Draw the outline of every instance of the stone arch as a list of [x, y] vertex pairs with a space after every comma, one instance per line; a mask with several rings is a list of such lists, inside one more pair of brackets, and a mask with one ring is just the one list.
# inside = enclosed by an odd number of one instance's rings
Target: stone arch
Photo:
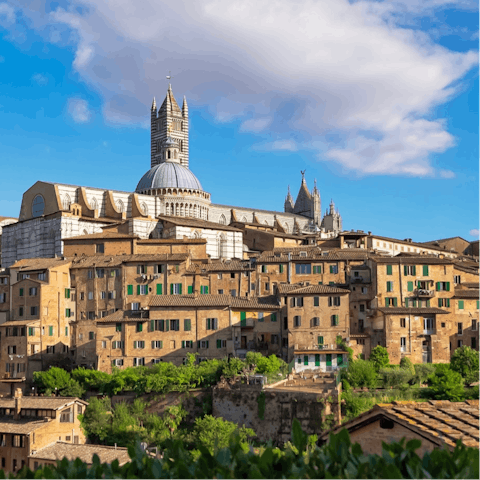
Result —
[[247, 223], [247, 219], [244, 215], [241, 220], [241, 222], [246, 223]]
[[141, 203], [141, 208], [142, 212], [144, 215], [148, 215], [148, 207], [146, 203], [144, 202]]
[[287, 222], [285, 222], [283, 226], [286, 233], [289, 233], [289, 227]]
[[98, 209], [98, 203], [95, 197], [92, 197], [92, 198], [89, 203], [90, 203], [90, 206], [92, 210], [94, 210]]
[[116, 207], [119, 212], [122, 213], [125, 211], [124, 206], [123, 200], [119, 199], [116, 201]]
[[82, 235], [88, 235], [88, 233], [87, 229], [83, 229]]
[[219, 222], [220, 224], [225, 225], [226, 225], [227, 221], [226, 223], [226, 219], [225, 215], [222, 214], [220, 217]]

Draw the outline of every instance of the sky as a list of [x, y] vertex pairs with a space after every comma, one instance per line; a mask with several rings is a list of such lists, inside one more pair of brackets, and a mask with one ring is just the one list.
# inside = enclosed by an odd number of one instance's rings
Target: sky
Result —
[[23, 193], [38, 180], [127, 191], [132, 191], [150, 166], [150, 108], [154, 95], [160, 105], [168, 87], [167, 75], [171, 75], [172, 88], [179, 104], [186, 95], [190, 117], [190, 167], [216, 203], [282, 211], [288, 184], [295, 199], [301, 183], [300, 170], [306, 170], [307, 185], [312, 189], [316, 178], [324, 212], [333, 198], [347, 229], [370, 231], [379, 235], [423, 241], [458, 236], [473, 241], [479, 235], [478, 3], [470, 0], [389, 0], [381, 1], [309, 0], [177, 1], [149, 0], [0, 1], [0, 216], [18, 216]]

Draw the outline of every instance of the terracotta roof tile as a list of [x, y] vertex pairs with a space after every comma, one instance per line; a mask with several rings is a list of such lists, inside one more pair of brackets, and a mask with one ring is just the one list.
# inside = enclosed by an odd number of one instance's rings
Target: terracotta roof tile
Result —
[[143, 254], [123, 255], [111, 256], [107, 255], [72, 257], [68, 257], [72, 262], [72, 268], [92, 268], [93, 266], [105, 268], [112, 267], [117, 267], [125, 263], [140, 262], [183, 262], [190, 256], [186, 253], [177, 253], [175, 254]]
[[416, 255], [414, 256], [407, 256], [397, 257], [385, 256], [387, 257], [379, 256], [373, 256], [371, 257], [375, 262], [385, 264], [391, 264], [414, 265], [422, 265], [445, 264], [453, 264], [453, 259], [441, 259], [437, 257], [424, 255], [420, 256]]
[[233, 308], [258, 309], [278, 309], [279, 307], [276, 297], [272, 296], [260, 297], [235, 297], [228, 295], [223, 295], [203, 294], [198, 296], [192, 295], [160, 295], [152, 297], [149, 304], [150, 307], [181, 307], [185, 306], [190, 307], [225, 307], [229, 306]]
[[464, 288], [468, 288], [468, 289], [472, 288], [475, 289], [479, 289], [479, 282], [465, 282], [460, 285], [460, 287]]
[[17, 269], [21, 272], [37, 270], [44, 270], [53, 268], [69, 264], [70, 262], [69, 260], [61, 258], [30, 258], [19, 260], [9, 268], [13, 269]]
[[[56, 410], [75, 402], [79, 402], [86, 406], [89, 403], [75, 397], [50, 397], [28, 396], [23, 396], [21, 399], [21, 409], [51, 409]], [[15, 404], [15, 400], [14, 397], [0, 397], [0, 408], [14, 408]]]
[[190, 266], [186, 271], [187, 274], [199, 273], [231, 271], [244, 271], [253, 270], [253, 268], [249, 262], [243, 262], [235, 260], [230, 261], [206, 263], [195, 263]]
[[455, 298], [468, 298], [479, 299], [479, 289], [460, 289], [456, 288], [455, 291]]
[[0, 433], [23, 434], [27, 434], [36, 430], [44, 426], [47, 422], [44, 420], [29, 420], [23, 419], [17, 420], [13, 420], [13, 418], [4, 417], [0, 417]]
[[419, 308], [397, 307], [383, 307], [381, 308], [377, 308], [376, 310], [384, 314], [396, 315], [401, 314], [412, 315], [435, 314], [447, 314], [450, 312], [434, 307]]
[[280, 295], [289, 294], [347, 294], [351, 291], [344, 289], [333, 286], [325, 285], [308, 285], [308, 286], [285, 284], [279, 284], [278, 287], [278, 291]]
[[123, 447], [118, 447], [89, 444], [75, 444], [63, 442], [56, 442], [45, 447], [30, 456], [32, 458], [46, 460], [59, 460], [65, 458], [69, 460], [74, 460], [77, 458], [90, 465], [93, 461], [93, 455], [97, 454], [101, 463], [110, 463], [118, 459], [120, 466], [130, 461], [127, 448]]
[[149, 318], [148, 311], [139, 310], [135, 311], [129, 310], [118, 310], [110, 315], [97, 319], [96, 324], [109, 323], [132, 322], [137, 321], [146, 322]]

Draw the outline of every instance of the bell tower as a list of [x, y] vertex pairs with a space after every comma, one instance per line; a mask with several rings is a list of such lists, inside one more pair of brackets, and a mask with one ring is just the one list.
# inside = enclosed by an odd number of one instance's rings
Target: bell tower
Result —
[[189, 155], [188, 134], [189, 130], [188, 107], [186, 99], [184, 96], [182, 108], [181, 110], [172, 92], [171, 84], [169, 83], [166, 97], [157, 113], [155, 98], [153, 101], [151, 109], [151, 168], [165, 160], [163, 153], [163, 147], [167, 137], [171, 137], [176, 143], [178, 147], [178, 159], [180, 164], [188, 169], [189, 165]]

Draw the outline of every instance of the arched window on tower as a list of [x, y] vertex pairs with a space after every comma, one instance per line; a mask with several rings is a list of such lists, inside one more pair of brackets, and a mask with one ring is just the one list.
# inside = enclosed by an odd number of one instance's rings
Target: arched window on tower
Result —
[[63, 210], [69, 211], [70, 210], [71, 202], [70, 196], [67, 194], [65, 194], [63, 198], [62, 204], [63, 208]]
[[226, 217], [222, 214], [219, 220], [219, 223], [223, 225], [226, 225]]
[[120, 213], [124, 212], [124, 205], [122, 201], [123, 200], [118, 199], [116, 202], [116, 207], [119, 213], [120, 211]]
[[171, 159], [171, 152], [172, 151], [168, 150], [168, 159]]

